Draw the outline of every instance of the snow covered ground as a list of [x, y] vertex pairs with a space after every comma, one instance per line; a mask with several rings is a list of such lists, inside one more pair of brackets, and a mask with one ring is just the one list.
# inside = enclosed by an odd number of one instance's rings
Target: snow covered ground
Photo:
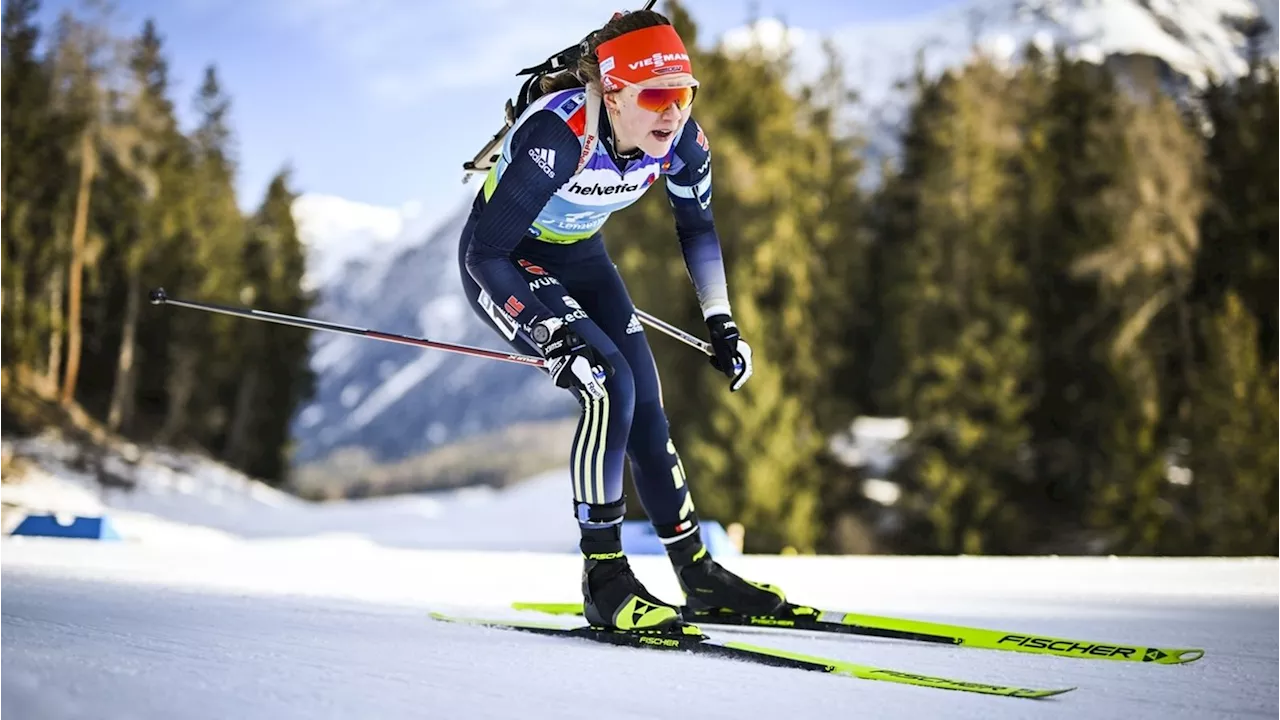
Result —
[[[514, 599], [573, 599], [578, 562], [570, 555], [336, 548], [330, 553], [321, 542], [267, 541], [193, 550], [146, 544], [10, 539], [3, 542], [3, 714], [19, 718], [510, 718], [804, 717], [1137, 718], [1275, 717], [1277, 709], [1276, 567], [1273, 561], [1151, 561], [888, 558], [737, 558], [732, 565], [746, 574], [785, 584], [793, 597], [846, 608], [1074, 637], [1205, 648], [1206, 658], [1186, 666], [1157, 666], [1034, 656], [870, 639], [715, 630], [716, 635], [916, 673], [1035, 687], [1076, 686], [1080, 689], [1054, 700], [1028, 701], [870, 682], [679, 655], [608, 647], [436, 623], [426, 616], [431, 609], [487, 616], [513, 616], [504, 605]], [[658, 593], [675, 598], [670, 574], [657, 558], [636, 558], [637, 571]]]
[[[564, 513], [566, 479], [552, 473], [503, 492], [309, 506], [184, 461], [190, 472], [170, 476], [144, 462], [139, 493], [105, 500], [127, 540], [110, 542], [7, 537], [1, 542], [3, 669], [0, 713], [11, 718], [529, 718], [827, 718], [852, 716], [882, 718], [1161, 718], [1276, 717], [1278, 709], [1277, 559], [814, 557], [743, 556], [724, 560], [743, 575], [781, 584], [793, 599], [826, 607], [1085, 639], [1206, 649], [1204, 659], [1181, 667], [1036, 656], [863, 638], [715, 628], [712, 635], [904, 671], [976, 681], [1035, 687], [1079, 687], [1067, 695], [1044, 701], [1019, 700], [881, 683], [676, 654], [616, 648], [433, 622], [429, 610], [485, 617], [513, 617], [512, 600], [574, 601], [581, 561], [559, 548], [575, 529]], [[40, 486], [4, 485], [5, 504], [66, 506], [85, 480], [43, 455]], [[660, 597], [679, 598], [674, 578], [662, 557], [633, 557], [637, 573]], [[103, 502], [87, 491], [80, 503]]]

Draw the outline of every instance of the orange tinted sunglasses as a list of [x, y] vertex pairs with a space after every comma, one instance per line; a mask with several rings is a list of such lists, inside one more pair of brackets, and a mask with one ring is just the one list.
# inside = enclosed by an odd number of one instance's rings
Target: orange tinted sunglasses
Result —
[[636, 99], [637, 106], [645, 110], [660, 114], [673, 105], [681, 111], [688, 109], [696, 96], [699, 83], [695, 80], [689, 85], [669, 87], [649, 87], [636, 85], [611, 75], [611, 79], [627, 85], [632, 85], [640, 89]]

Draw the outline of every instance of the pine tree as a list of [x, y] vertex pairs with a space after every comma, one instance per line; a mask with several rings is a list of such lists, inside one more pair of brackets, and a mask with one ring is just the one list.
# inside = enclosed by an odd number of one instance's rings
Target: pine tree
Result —
[[1045, 489], [1042, 517], [1047, 550], [1073, 552], [1083, 549], [1080, 527], [1090, 500], [1091, 478], [1110, 473], [1109, 466], [1126, 463], [1115, 446], [1105, 455], [1099, 448], [1118, 408], [1105, 353], [1099, 352], [1115, 329], [1112, 314], [1099, 299], [1099, 283], [1072, 270], [1078, 260], [1111, 245], [1118, 230], [1108, 206], [1108, 191], [1120, 181], [1125, 155], [1119, 93], [1107, 68], [1067, 58], [1061, 48], [1048, 58], [1029, 47], [1027, 61], [1019, 71], [1020, 107], [1024, 110], [1021, 149], [1013, 168], [1020, 212], [1015, 231], [1031, 278], [1035, 370], [1030, 386], [1033, 399], [1028, 418], [1032, 433], [1031, 449], [1037, 482]]
[[1194, 301], [1208, 304], [1211, 312], [1220, 307], [1222, 297], [1234, 290], [1258, 319], [1259, 347], [1265, 363], [1277, 361], [1277, 307], [1272, 298], [1277, 284], [1277, 241], [1280, 219], [1277, 160], [1278, 100], [1276, 64], [1255, 61], [1250, 73], [1235, 82], [1215, 82], [1208, 87], [1203, 98], [1210, 130], [1205, 144], [1209, 196], [1201, 224], [1203, 243], [1198, 257]]
[[178, 133], [172, 105], [168, 97], [169, 84], [167, 62], [163, 55], [162, 41], [152, 21], [148, 20], [134, 43], [129, 63], [130, 77], [127, 111], [130, 122], [138, 133], [135, 146], [140, 180], [137, 231], [129, 238], [123, 252], [125, 301], [121, 321], [119, 348], [107, 417], [107, 425], [113, 432], [128, 428], [132, 420], [138, 365], [136, 358], [138, 329], [144, 289], [142, 277], [147, 265], [164, 243], [166, 236], [176, 232], [174, 197], [180, 177], [175, 166], [182, 141]]
[[1184, 486], [1177, 488], [1180, 516], [1188, 519], [1161, 549], [1171, 552], [1215, 554], [1271, 554], [1276, 544], [1277, 466], [1275, 438], [1278, 412], [1276, 393], [1276, 262], [1278, 225], [1277, 196], [1277, 71], [1274, 62], [1264, 62], [1258, 50], [1259, 28], [1250, 34], [1253, 50], [1249, 74], [1233, 81], [1211, 83], [1203, 98], [1208, 131], [1204, 139], [1207, 200], [1199, 222], [1202, 235], [1189, 301], [1197, 348], [1178, 429], [1178, 461], [1185, 466]]
[[[237, 205], [234, 186], [235, 168], [233, 136], [229, 123], [230, 99], [222, 90], [215, 68], [209, 66], [194, 101], [201, 120], [191, 139], [194, 164], [192, 188], [193, 222], [189, 244], [175, 249], [181, 255], [167, 282], [180, 293], [222, 303], [251, 303], [253, 298], [241, 297], [241, 272], [235, 259], [240, 256], [244, 240], [243, 218]], [[170, 340], [167, 386], [168, 406], [159, 439], [166, 443], [185, 437], [208, 447], [220, 447], [226, 428], [226, 403], [219, 391], [238, 371], [233, 362], [240, 324], [229, 317], [191, 314], [174, 327]]]
[[904, 488], [902, 507], [907, 516], [902, 540], [910, 549], [973, 553], [1017, 551], [1037, 530], [1029, 509], [1040, 499], [1026, 460], [1029, 434], [1025, 419], [1030, 405], [1025, 386], [1031, 373], [1027, 272], [1008, 233], [1016, 215], [1007, 200], [1013, 190], [1006, 168], [1018, 146], [1017, 117], [1009, 101], [1010, 81], [981, 58], [957, 74], [944, 76], [916, 110], [907, 142], [903, 173], [894, 179], [897, 201], [907, 211], [896, 220], [904, 232], [894, 237], [891, 286], [885, 302], [902, 366], [896, 378], [897, 403], [912, 422], [912, 453], [897, 475]]
[[1197, 382], [1191, 397], [1186, 470], [1180, 508], [1194, 519], [1188, 528], [1159, 549], [1168, 553], [1218, 555], [1271, 555], [1278, 543], [1277, 518], [1280, 456], [1277, 452], [1278, 419], [1277, 374], [1276, 364], [1267, 365], [1256, 347], [1257, 323], [1244, 302], [1232, 291], [1221, 298], [1221, 310], [1215, 315], [1202, 318], [1200, 328], [1205, 358], [1197, 369]]
[[[110, 33], [108, 5], [89, 1], [87, 17], [63, 13], [45, 59], [37, 58], [36, 2], [17, 0], [4, 7], [3, 124], [4, 176], [0, 188], [3, 351], [6, 377], [28, 383], [34, 370], [43, 373], [45, 394], [76, 405], [111, 428], [137, 439], [198, 446], [214, 454], [228, 449], [228, 424], [239, 423], [237, 464], [279, 482], [288, 470], [289, 418], [311, 387], [306, 333], [246, 333], [244, 321], [195, 313], [143, 309], [142, 294], [148, 286], [163, 284], [173, 294], [232, 304], [255, 300], [293, 314], [306, 315], [313, 299], [300, 289], [305, 259], [289, 209], [294, 197], [284, 172], [272, 185], [247, 239], [234, 188], [235, 165], [229, 101], [211, 67], [195, 99], [202, 122], [190, 138], [183, 135], [175, 121], [163, 40], [150, 20], [128, 44]], [[257, 392], [240, 394], [250, 411], [232, 418], [245, 370], [259, 378]]]
[[[69, 153], [77, 168], [78, 179], [70, 231], [67, 277], [66, 364], [59, 392], [60, 402], [67, 407], [74, 401], [82, 357], [82, 325], [84, 276], [87, 256], [100, 250], [89, 246], [91, 202], [95, 179], [108, 158], [124, 173], [131, 174], [139, 171], [134, 154], [138, 139], [136, 127], [120, 119], [118, 109], [119, 96], [115, 89], [121, 63], [119, 42], [110, 34], [111, 8], [100, 2], [89, 2], [88, 7], [95, 15], [83, 20], [65, 12], [60, 21], [54, 64], [55, 102], [79, 123], [79, 135]], [[51, 354], [51, 372], [58, 367], [55, 349]], [[60, 304], [60, 289], [53, 290], [59, 298], [54, 307]]]
[[874, 315], [867, 311], [873, 290], [868, 267], [875, 239], [869, 228], [866, 192], [862, 189], [865, 140], [860, 127], [845, 118], [856, 97], [840, 69], [846, 64], [833, 44], [824, 45], [827, 68], [814, 87], [803, 89], [801, 96], [811, 117], [801, 122], [808, 128], [807, 156], [800, 159], [812, 168], [802, 191], [808, 200], [799, 206], [801, 232], [807, 239], [813, 292], [805, 305], [805, 320], [816, 343], [807, 361], [810, 374], [802, 390], [817, 433], [824, 441], [811, 460], [808, 471], [816, 477], [816, 496], [821, 498], [812, 520], [818, 528], [818, 552], [842, 553], [875, 551], [859, 473], [835, 459], [828, 451], [830, 436], [848, 431], [852, 419], [870, 410], [869, 366], [872, 358], [867, 339]]
[[914, 97], [908, 110], [906, 124], [902, 132], [900, 167], [886, 166], [883, 180], [871, 202], [868, 224], [876, 239], [867, 261], [870, 280], [867, 294], [871, 320], [867, 329], [868, 379], [867, 405], [879, 416], [905, 416], [908, 411], [908, 402], [900, 380], [906, 358], [912, 350], [908, 345], [910, 337], [899, 332], [896, 316], [900, 310], [896, 288], [909, 282], [913, 268], [910, 248], [920, 226], [922, 198], [918, 185], [921, 178], [941, 171], [947, 159], [937, 150], [931, 127], [937, 117], [950, 111], [939, 83], [928, 82], [918, 69], [913, 79]]
[[[298, 406], [312, 394], [314, 378], [309, 366], [309, 332], [253, 323], [241, 329], [241, 342], [232, 417], [223, 456], [229, 463], [279, 485], [287, 479], [290, 422]], [[301, 287], [305, 270], [305, 254], [291, 210], [297, 193], [290, 189], [289, 171], [279, 172], [271, 181], [262, 204], [250, 224], [242, 256], [245, 294], [274, 311], [299, 316], [307, 315], [315, 299]]]
[[54, 315], [48, 298], [56, 294], [60, 308], [65, 262], [57, 242], [57, 210], [67, 191], [61, 179], [69, 174], [64, 150], [74, 129], [65, 117], [53, 112], [51, 67], [36, 52], [41, 33], [35, 22], [39, 4], [33, 0], [15, 0], [4, 5], [2, 81], [3, 111], [0, 115], [0, 134], [2, 138], [3, 178], [0, 182], [0, 253], [0, 270], [3, 280], [0, 356], [6, 368], [22, 367], [51, 376], [50, 394], [58, 378], [58, 370], [48, 366], [54, 329], [61, 324], [60, 312]]
[[[241, 256], [246, 235], [243, 218], [237, 204], [235, 180], [237, 169], [234, 134], [230, 125], [230, 99], [224, 91], [215, 67], [208, 67], [196, 98], [196, 109], [201, 119], [194, 136], [197, 159], [196, 246], [200, 271], [200, 297], [236, 305], [244, 282], [241, 266], [233, 260]], [[239, 351], [239, 333], [243, 321], [219, 315], [205, 318], [210, 337], [202, 346], [212, 348], [212, 352], [200, 352], [197, 376], [211, 381], [197, 384], [194, 401], [197, 407], [208, 409], [202, 413], [200, 434], [214, 447], [224, 446], [227, 429], [224, 422], [242, 373], [234, 361]], [[184, 380], [174, 379], [180, 388]]]
[[1124, 148], [1124, 171], [1105, 193], [1106, 218], [1112, 223], [1111, 244], [1075, 260], [1074, 270], [1098, 281], [1101, 305], [1115, 317], [1114, 329], [1102, 348], [1116, 388], [1112, 395], [1125, 401], [1114, 409], [1110, 436], [1102, 441], [1104, 456], [1111, 460], [1095, 474], [1094, 525], [1110, 535], [1109, 552], [1154, 552], [1176, 528], [1172, 524], [1171, 489], [1164, 468], [1177, 423], [1185, 420], [1185, 401], [1194, 361], [1194, 338], [1188, 299], [1199, 242], [1199, 216], [1204, 198], [1198, 139], [1168, 98], [1137, 96], [1124, 101], [1121, 113]]

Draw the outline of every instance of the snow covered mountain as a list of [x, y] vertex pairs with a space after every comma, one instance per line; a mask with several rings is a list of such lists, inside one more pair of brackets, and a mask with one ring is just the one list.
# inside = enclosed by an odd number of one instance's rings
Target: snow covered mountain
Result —
[[[400, 243], [408, 239], [406, 231], [417, 232], [422, 228], [412, 227], [421, 215], [421, 207], [413, 203], [398, 209], [365, 204], [330, 195], [310, 193], [297, 198], [293, 207], [301, 238], [308, 249], [307, 273], [304, 282], [310, 288], [322, 288], [334, 285], [348, 263], [353, 262], [359, 264], [375, 257], [395, 252]], [[438, 222], [438, 218], [431, 218], [430, 223]], [[411, 239], [415, 242], [421, 240], [420, 236]]]
[[[895, 20], [823, 29], [788, 28], [772, 19], [725, 34], [726, 47], [743, 46], [753, 36], [767, 46], [793, 48], [799, 75], [812, 78], [823, 68], [819, 38], [829, 36], [844, 58], [849, 82], [861, 93], [857, 118], [869, 130], [871, 159], [894, 155], [896, 137], [910, 97], [899, 83], [913, 72], [918, 57], [930, 76], [961, 64], [978, 48], [999, 59], [1011, 59], [1030, 41], [1047, 51], [1060, 43], [1074, 56], [1123, 68], [1154, 57], [1170, 90], [1202, 86], [1209, 76], [1232, 77], [1245, 71], [1246, 39], [1241, 27], [1261, 14], [1252, 0], [968, 0], [934, 12]], [[566, 394], [550, 386], [538, 371], [506, 364], [322, 333], [317, 335], [312, 363], [320, 378], [317, 396], [294, 420], [299, 462], [315, 461], [344, 446], [358, 446], [377, 459], [394, 460], [523, 420], [566, 417], [577, 410]], [[464, 304], [456, 263], [457, 238], [469, 203], [462, 199], [445, 212], [412, 205], [400, 209], [376, 208], [331, 197], [306, 195], [294, 207], [313, 262], [309, 280], [323, 292], [319, 316], [335, 322], [506, 350]], [[1275, 54], [1274, 27], [1262, 47]], [[1274, 23], [1274, 3], [1266, 15]]]
[[1259, 7], [1251, 0], [972, 0], [916, 19], [843, 28], [833, 34], [836, 44], [849, 55], [853, 81], [862, 88], [887, 89], [905, 69], [910, 69], [919, 50], [931, 74], [962, 63], [976, 46], [997, 57], [1010, 57], [1030, 42], [1047, 51], [1059, 43], [1076, 57], [1097, 62], [1116, 56], [1143, 55], [1161, 59], [1174, 72], [1184, 75], [1196, 86], [1202, 86], [1211, 74], [1223, 79], [1245, 72], [1246, 37], [1242, 31], [1244, 24], [1259, 16]]
[[[298, 464], [317, 460], [342, 447], [360, 447], [377, 460], [399, 460], [441, 445], [521, 421], [562, 418], [576, 411], [576, 403], [535, 369], [435, 350], [426, 350], [332, 333], [315, 333], [311, 364], [319, 379], [313, 401], [301, 409], [294, 422]], [[386, 217], [363, 207], [356, 210], [368, 222], [326, 225], [304, 219], [317, 204], [302, 197], [294, 207], [310, 250], [326, 248], [343, 260], [339, 266], [326, 266], [316, 279], [321, 288], [321, 302], [313, 314], [323, 320], [453, 343], [508, 350], [466, 305], [457, 265], [458, 238], [470, 204], [459, 207], [432, 229], [433, 218], [406, 214], [396, 236], [370, 241], [388, 224]]]
[[766, 47], [792, 49], [800, 74], [815, 79], [824, 62], [820, 40], [829, 37], [843, 59], [848, 78], [867, 104], [876, 105], [890, 98], [897, 83], [911, 75], [919, 57], [928, 76], [962, 64], [977, 49], [997, 58], [1011, 58], [1030, 42], [1046, 52], [1062, 44], [1072, 56], [1096, 62], [1123, 56], [1145, 56], [1160, 59], [1171, 72], [1186, 77], [1193, 86], [1202, 87], [1211, 75], [1220, 78], [1238, 76], [1246, 70], [1247, 39], [1243, 28], [1260, 16], [1270, 24], [1261, 47], [1265, 55], [1276, 55], [1275, 3], [1264, 8], [1254, 0], [967, 0], [924, 14], [833, 28], [811, 29], [789, 27], [770, 17], [725, 34], [725, 47], [746, 47], [754, 36]]
[[1030, 43], [1048, 54], [1061, 45], [1071, 57], [1109, 65], [1119, 73], [1151, 71], [1148, 59], [1154, 59], [1157, 78], [1165, 90], [1179, 95], [1204, 86], [1211, 76], [1221, 79], [1240, 76], [1247, 68], [1248, 39], [1243, 29], [1262, 17], [1270, 25], [1260, 44], [1264, 56], [1277, 57], [1276, 5], [1255, 0], [964, 0], [934, 11], [877, 22], [818, 29], [791, 27], [771, 18], [728, 32], [723, 39], [726, 48], [743, 48], [755, 43], [778, 52], [789, 49], [799, 80], [816, 81], [825, 67], [822, 39], [829, 39], [842, 59], [847, 82], [860, 96], [849, 118], [868, 135], [868, 180], [874, 181], [877, 161], [896, 156], [897, 140], [910, 100], [910, 78], [918, 65], [930, 79], [961, 65], [978, 51], [998, 61], [1014, 61]]

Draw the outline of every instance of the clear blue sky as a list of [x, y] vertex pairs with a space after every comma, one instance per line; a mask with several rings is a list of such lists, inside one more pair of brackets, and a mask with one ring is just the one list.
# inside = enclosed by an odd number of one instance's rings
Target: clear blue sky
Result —
[[[431, 206], [452, 205], [462, 192], [460, 168], [501, 125], [501, 106], [520, 86], [513, 73], [576, 40], [608, 18], [614, 8], [596, 0], [472, 0], [449, 2], [418, 0], [116, 0], [117, 25], [121, 33], [136, 33], [145, 18], [153, 17], [164, 40], [172, 70], [174, 96], [184, 127], [192, 125], [192, 98], [206, 64], [215, 64], [232, 102], [231, 121], [236, 134], [239, 164], [238, 191], [243, 208], [256, 206], [271, 175], [288, 162], [293, 168], [296, 189], [383, 206], [398, 206], [413, 200]], [[819, 31], [849, 24], [907, 18], [953, 4], [955, 0], [898, 0], [894, 2], [805, 0], [693, 0], [688, 3], [704, 42], [746, 22], [753, 11], [760, 17], [780, 17], [793, 27]], [[77, 0], [44, 0], [40, 18], [48, 30], [59, 11], [80, 6]]]

